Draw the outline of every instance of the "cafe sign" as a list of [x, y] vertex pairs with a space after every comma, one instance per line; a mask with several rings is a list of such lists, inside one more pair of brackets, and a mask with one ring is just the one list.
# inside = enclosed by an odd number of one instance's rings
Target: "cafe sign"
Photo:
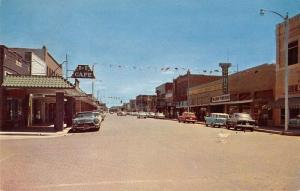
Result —
[[230, 94], [224, 94], [226, 95], [216, 96], [211, 98], [211, 102], [213, 103], [224, 102], [230, 101]]
[[78, 65], [74, 72], [73, 73], [71, 77], [74, 78], [88, 78], [95, 79], [94, 73], [93, 72], [90, 68], [89, 65]]

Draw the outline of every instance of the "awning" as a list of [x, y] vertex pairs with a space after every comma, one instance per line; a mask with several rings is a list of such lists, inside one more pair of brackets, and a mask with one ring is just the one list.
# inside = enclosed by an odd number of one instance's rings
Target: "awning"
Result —
[[[289, 108], [291, 108], [300, 109], [300, 97], [292, 97], [294, 98], [289, 98], [288, 101]], [[275, 108], [285, 108], [285, 99], [283, 98], [281, 98], [279, 99], [272, 104], [271, 106]]]
[[4, 79], [2, 86], [8, 89], [16, 89], [20, 88], [22, 89], [26, 89], [28, 93], [43, 94], [54, 94], [58, 91], [62, 91], [68, 95], [69, 96], [85, 96], [87, 95], [74, 85], [62, 77], [58, 76], [53, 76], [31, 75], [7, 75]]

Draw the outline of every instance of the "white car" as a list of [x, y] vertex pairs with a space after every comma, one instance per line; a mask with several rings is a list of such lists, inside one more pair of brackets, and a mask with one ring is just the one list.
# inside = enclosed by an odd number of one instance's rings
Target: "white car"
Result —
[[155, 118], [155, 113], [153, 112], [149, 112], [147, 116], [149, 118]]
[[137, 114], [137, 118], [147, 118], [147, 114], [144, 112], [140, 112]]
[[165, 115], [162, 113], [156, 113], [155, 116], [156, 119], [165, 119]]

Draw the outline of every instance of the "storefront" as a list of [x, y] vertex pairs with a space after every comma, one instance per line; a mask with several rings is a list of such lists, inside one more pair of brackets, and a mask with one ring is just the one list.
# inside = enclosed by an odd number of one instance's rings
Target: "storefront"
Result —
[[35, 76], [7, 75], [4, 80], [2, 87], [4, 87], [4, 97], [6, 104], [4, 115], [5, 117], [5, 121], [4, 125], [6, 129], [15, 128], [23, 128], [39, 126], [40, 127], [53, 127], [58, 130], [62, 129], [66, 126], [70, 126], [72, 123], [72, 118], [76, 111], [75, 107], [76, 99], [86, 99], [87, 96], [75, 86], [61, 77]]

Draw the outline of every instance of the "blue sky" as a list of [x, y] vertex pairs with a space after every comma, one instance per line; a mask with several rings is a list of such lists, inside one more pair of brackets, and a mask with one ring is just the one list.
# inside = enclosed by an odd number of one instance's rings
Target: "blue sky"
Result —
[[[108, 97], [119, 97], [124, 101], [134, 97], [139, 94], [154, 94], [157, 86], [165, 82], [172, 81], [177, 75], [187, 73], [183, 68], [190, 68], [193, 73], [201, 73], [205, 70], [209, 71], [218, 69], [218, 62], [230, 62], [241, 70], [260, 64], [275, 62], [275, 25], [282, 20], [276, 15], [267, 14], [263, 17], [259, 15], [259, 9], [263, 8], [277, 11], [283, 14], [287, 12], [292, 16], [300, 13], [300, 0], [176, 0], [53, 0], [49, 1], [35, 0], [0, 0], [0, 43], [10, 47], [17, 47], [40, 48], [45, 44], [50, 52], [61, 64], [64, 60], [66, 52], [69, 56], [69, 66], [72, 70], [79, 64], [95, 64], [96, 76], [95, 96], [99, 92], [100, 98], [110, 106], [120, 104], [120, 100]], [[87, 92], [91, 92], [91, 80], [81, 80], [81, 88]], [[161, 71], [161, 68], [180, 68], [176, 70]], [[230, 71], [235, 72], [235, 66]]]

